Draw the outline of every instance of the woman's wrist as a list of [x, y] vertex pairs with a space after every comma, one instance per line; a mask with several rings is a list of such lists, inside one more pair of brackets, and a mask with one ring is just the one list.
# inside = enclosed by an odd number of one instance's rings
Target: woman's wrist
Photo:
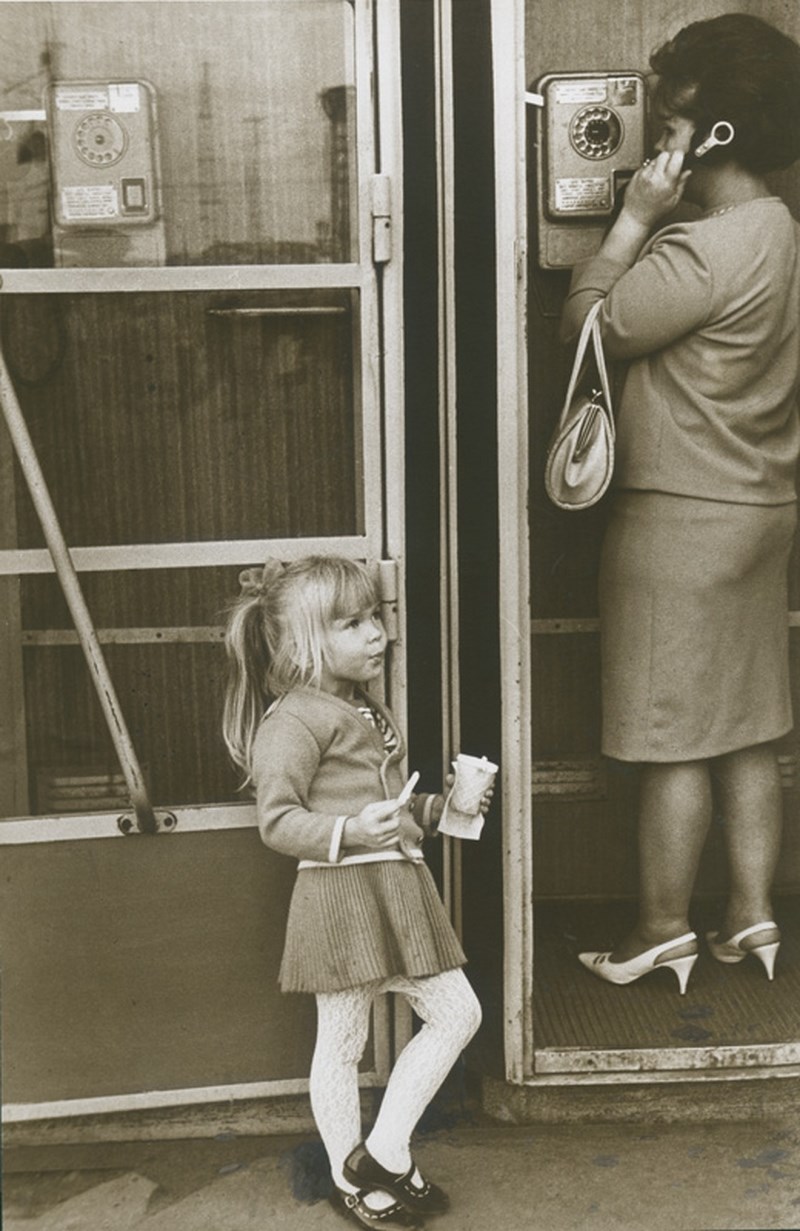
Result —
[[604, 240], [600, 252], [603, 257], [629, 266], [634, 264], [649, 236], [653, 224], [642, 219], [628, 207], [624, 206]]

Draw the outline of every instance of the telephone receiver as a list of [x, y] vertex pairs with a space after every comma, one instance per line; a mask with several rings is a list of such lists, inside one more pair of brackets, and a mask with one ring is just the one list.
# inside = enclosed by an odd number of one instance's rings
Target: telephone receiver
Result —
[[728, 146], [735, 138], [735, 128], [729, 121], [721, 120], [714, 123], [707, 137], [693, 150], [693, 157], [697, 159], [701, 158], [713, 148]]

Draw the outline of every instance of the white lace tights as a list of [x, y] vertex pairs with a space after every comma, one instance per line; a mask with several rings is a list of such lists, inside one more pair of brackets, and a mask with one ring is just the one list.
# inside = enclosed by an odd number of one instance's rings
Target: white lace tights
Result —
[[384, 1167], [401, 1174], [411, 1167], [410, 1139], [417, 1122], [480, 1023], [481, 1007], [462, 970], [457, 969], [424, 978], [400, 977], [339, 992], [317, 994], [317, 1036], [310, 1077], [310, 1095], [313, 1114], [329, 1158], [333, 1180], [338, 1187], [353, 1190], [342, 1175], [342, 1162], [362, 1139], [357, 1067], [367, 1043], [371, 1004], [378, 993], [390, 991], [404, 995], [423, 1024], [400, 1054], [389, 1079], [377, 1119], [366, 1143], [369, 1151]]

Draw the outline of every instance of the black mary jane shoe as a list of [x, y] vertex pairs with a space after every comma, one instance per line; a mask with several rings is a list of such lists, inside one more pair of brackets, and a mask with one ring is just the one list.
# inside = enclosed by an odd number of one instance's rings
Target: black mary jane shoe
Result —
[[414, 1162], [407, 1172], [399, 1175], [384, 1168], [369, 1152], [363, 1143], [354, 1149], [344, 1162], [343, 1171], [346, 1178], [352, 1183], [368, 1189], [378, 1188], [388, 1192], [410, 1210], [421, 1213], [441, 1213], [449, 1208], [449, 1198], [443, 1189], [422, 1178], [422, 1186], [418, 1187], [411, 1181], [416, 1168]]
[[334, 1186], [329, 1197], [330, 1203], [336, 1212], [365, 1228], [401, 1227], [409, 1231], [422, 1231], [423, 1225], [403, 1204], [397, 1201], [384, 1209], [374, 1210], [367, 1206], [363, 1199], [369, 1190], [363, 1189], [353, 1194]]

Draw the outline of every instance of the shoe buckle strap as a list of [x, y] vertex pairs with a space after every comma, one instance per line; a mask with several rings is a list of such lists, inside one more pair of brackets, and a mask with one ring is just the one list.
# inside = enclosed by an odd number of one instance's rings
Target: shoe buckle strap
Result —
[[427, 1196], [431, 1188], [431, 1184], [422, 1177], [422, 1183], [420, 1187], [413, 1183], [413, 1176], [417, 1168], [413, 1160], [411, 1166], [407, 1172], [397, 1176], [395, 1182], [400, 1185], [406, 1193], [413, 1197], [420, 1198]]

